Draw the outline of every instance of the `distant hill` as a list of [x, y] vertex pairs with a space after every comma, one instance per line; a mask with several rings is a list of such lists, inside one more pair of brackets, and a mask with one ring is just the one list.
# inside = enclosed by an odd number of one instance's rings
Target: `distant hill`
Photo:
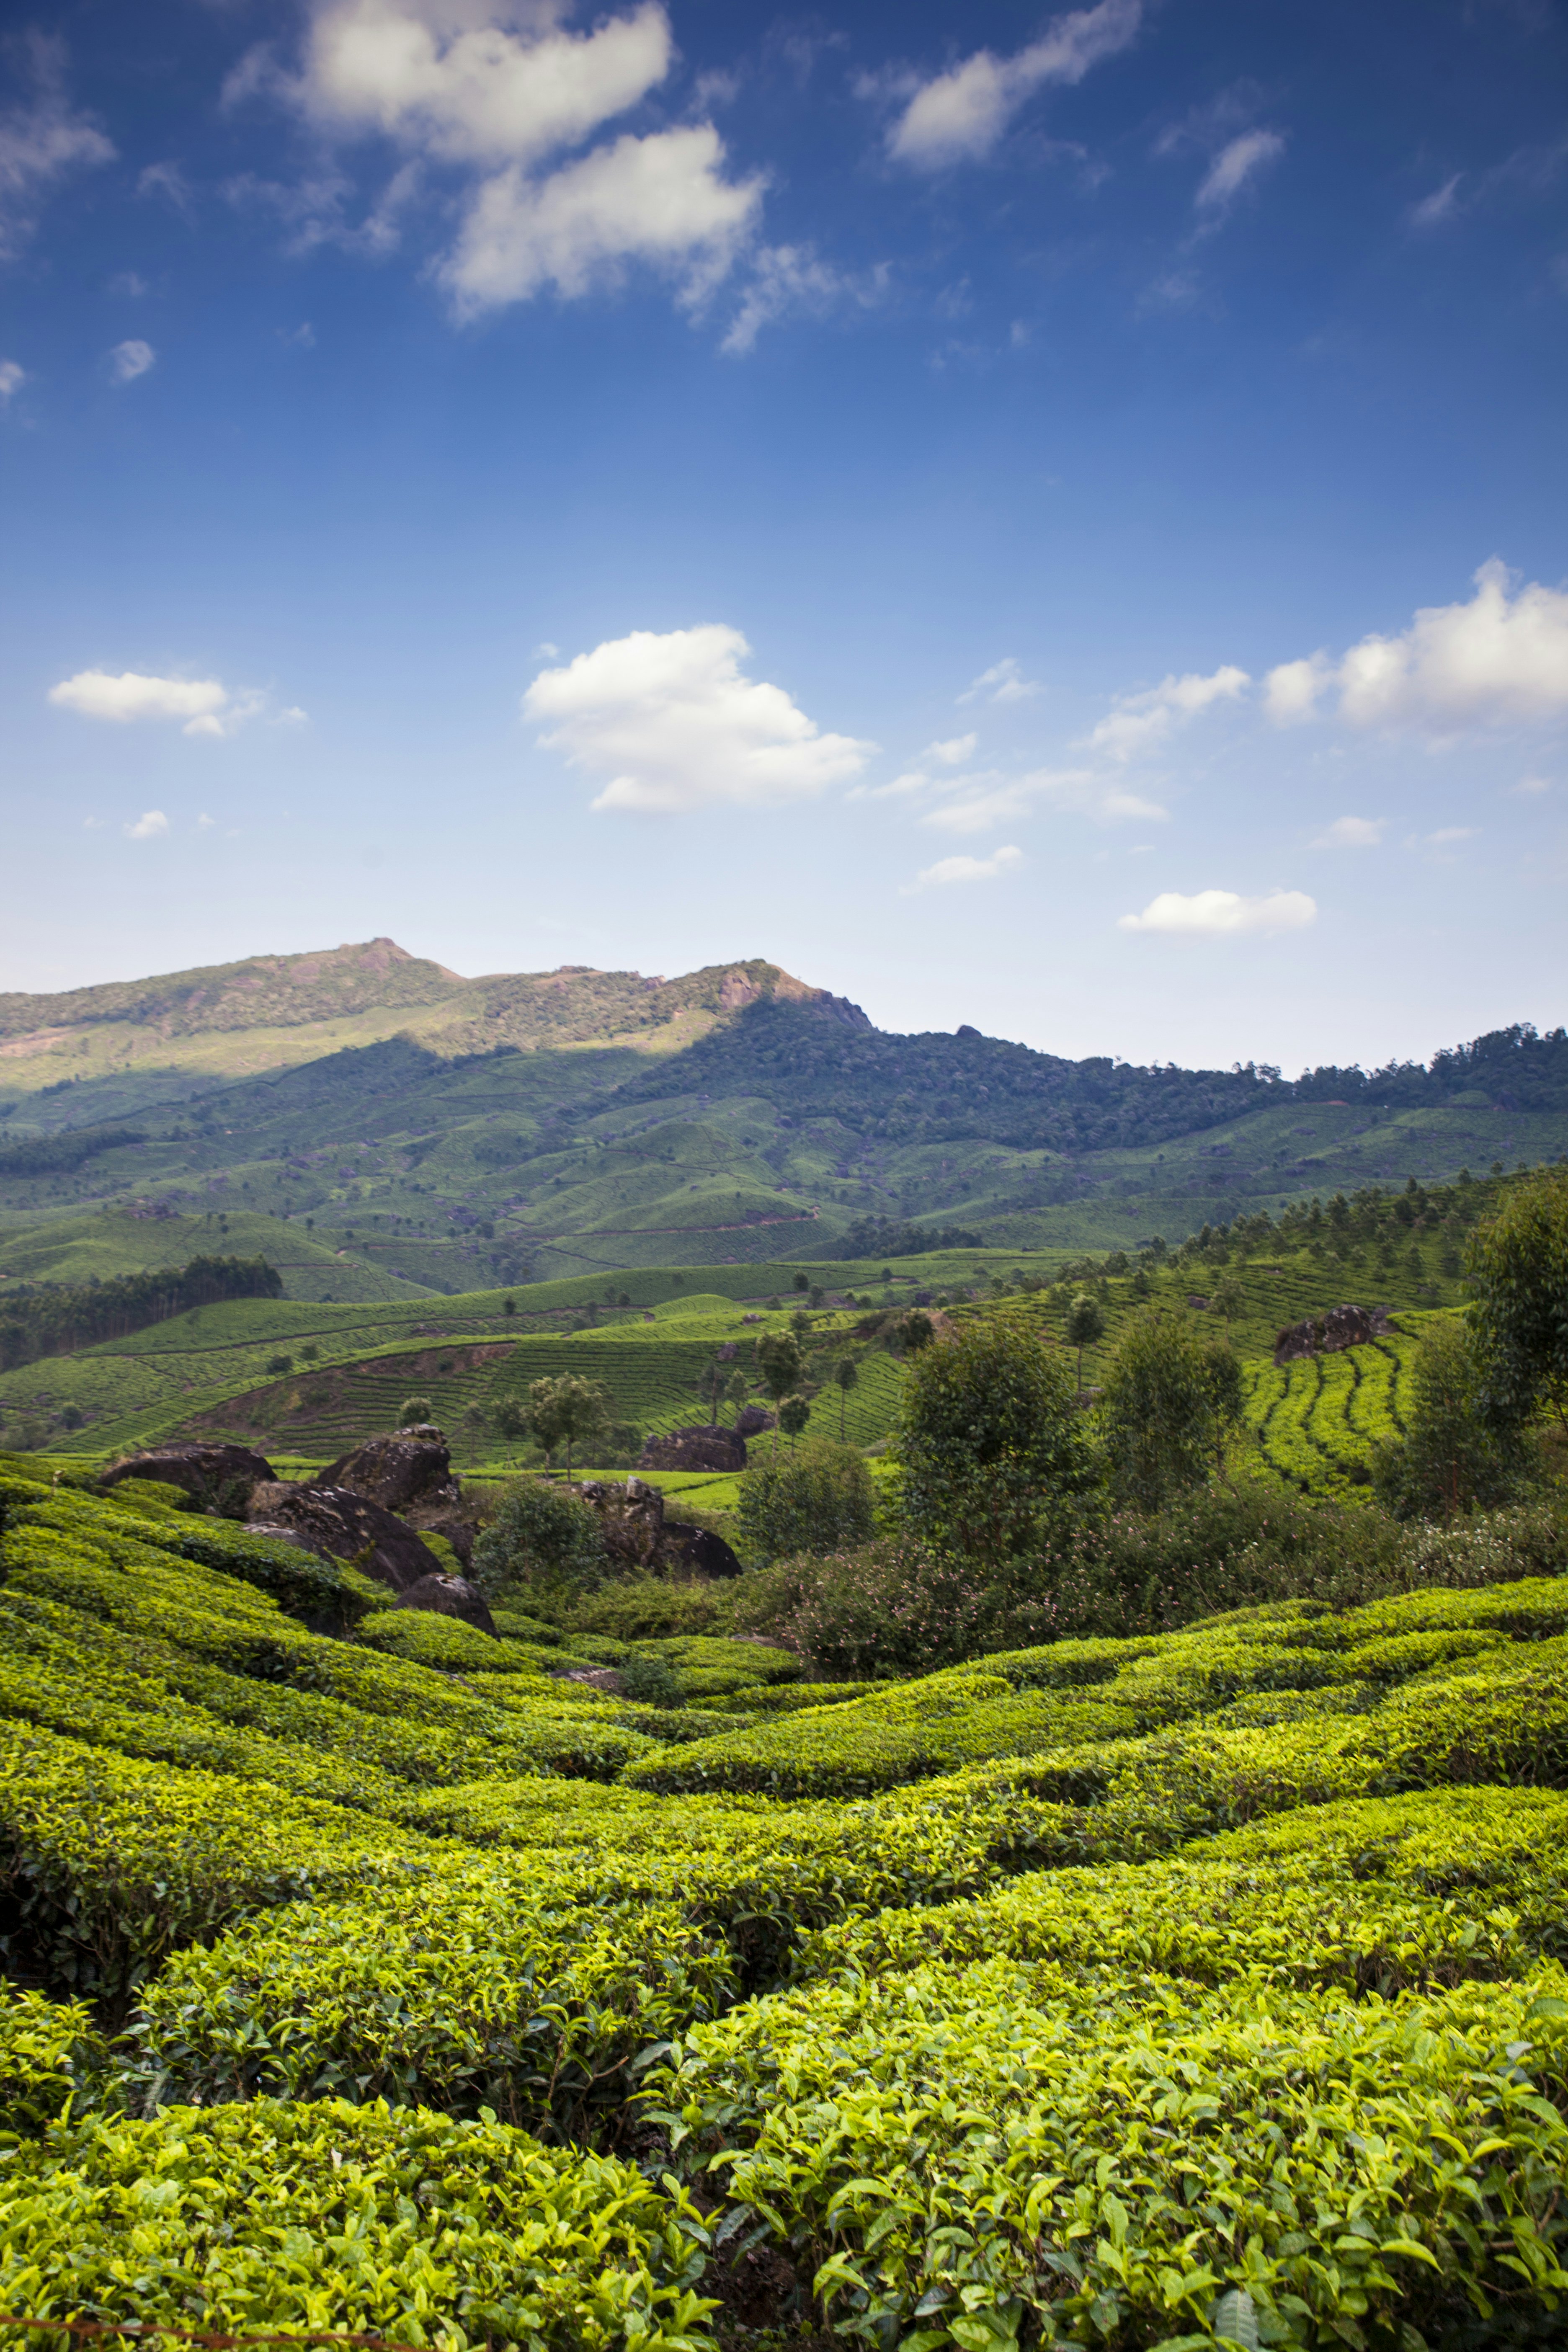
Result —
[[245, 1246], [279, 1265], [290, 1297], [398, 1298], [645, 1266], [813, 1262], [873, 1246], [897, 1256], [938, 1233], [1016, 1249], [1112, 1249], [1302, 1197], [1556, 1157], [1568, 1148], [1568, 1034], [1516, 1024], [1415, 1064], [1313, 1070], [1294, 1080], [1256, 1065], [1209, 1071], [1055, 1055], [976, 1032], [884, 1034], [858, 1008], [757, 958], [672, 978], [579, 968], [468, 980], [380, 939], [306, 956], [271, 957], [53, 995], [0, 997], [0, 1286], [127, 1275], [185, 1254]]

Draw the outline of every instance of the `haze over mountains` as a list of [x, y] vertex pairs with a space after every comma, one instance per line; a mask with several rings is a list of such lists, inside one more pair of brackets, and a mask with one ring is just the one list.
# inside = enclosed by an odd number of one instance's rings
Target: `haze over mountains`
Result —
[[1514, 1026], [1414, 1066], [1312, 1071], [1293, 1081], [1267, 1067], [1204, 1071], [1062, 1059], [973, 1030], [906, 1035], [875, 1030], [859, 1008], [762, 960], [709, 966], [675, 979], [578, 968], [468, 980], [382, 939], [308, 955], [268, 957], [49, 996], [0, 996], [0, 1273], [35, 1281], [82, 1271], [87, 1217], [94, 1268], [125, 1265], [168, 1262], [221, 1233], [289, 1261], [297, 1296], [384, 1296], [643, 1265], [690, 1265], [898, 1251], [942, 1231], [1009, 1245], [1115, 1248], [1303, 1194], [1555, 1156], [1568, 1145], [1568, 1035]]

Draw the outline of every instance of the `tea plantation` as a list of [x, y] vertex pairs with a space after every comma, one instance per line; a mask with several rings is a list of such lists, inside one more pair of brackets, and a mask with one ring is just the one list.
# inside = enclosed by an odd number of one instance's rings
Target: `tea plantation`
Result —
[[[1430, 1588], [1343, 1612], [1288, 1601], [1139, 1639], [1060, 1641], [897, 1684], [806, 1684], [788, 1652], [717, 1638], [655, 1642], [687, 1704], [655, 1709], [553, 1677], [571, 1643], [503, 1612], [500, 1639], [406, 1611], [358, 1573], [137, 1493], [0, 1458], [0, 2313], [245, 2335], [340, 2330], [400, 2345], [688, 2352], [816, 2338], [924, 2352], [1074, 2342], [1118, 2352], [1251, 2343], [1400, 2351], [1560, 2342], [1568, 2225], [1568, 1573], [1521, 1575], [1500, 1538], [1471, 1589]], [[1397, 1350], [1360, 1349], [1293, 1415], [1296, 1371], [1268, 1406], [1269, 1443], [1322, 1446], [1395, 1412]]]

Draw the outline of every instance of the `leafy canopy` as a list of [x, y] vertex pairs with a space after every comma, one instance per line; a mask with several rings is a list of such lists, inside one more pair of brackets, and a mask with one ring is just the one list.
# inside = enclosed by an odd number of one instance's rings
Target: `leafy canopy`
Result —
[[899, 1471], [898, 1490], [905, 1523], [917, 1541], [990, 1563], [1034, 1549], [1042, 1525], [1063, 1498], [1086, 1494], [1098, 1480], [1068, 1369], [1059, 1353], [1037, 1335], [998, 1324], [973, 1327], [951, 1342], [929, 1347], [911, 1357], [893, 1450]]

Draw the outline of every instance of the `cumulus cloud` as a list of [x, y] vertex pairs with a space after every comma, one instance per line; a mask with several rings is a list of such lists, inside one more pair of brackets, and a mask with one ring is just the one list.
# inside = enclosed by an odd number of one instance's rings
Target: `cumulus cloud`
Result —
[[738, 629], [712, 623], [662, 634], [639, 630], [539, 675], [522, 698], [524, 714], [548, 727], [542, 740], [584, 772], [609, 779], [592, 805], [599, 809], [650, 814], [682, 814], [708, 806], [774, 806], [806, 800], [860, 773], [874, 744], [820, 730], [780, 686], [748, 679], [740, 666], [751, 648]]
[[1381, 845], [1387, 820], [1372, 820], [1347, 814], [1335, 820], [1313, 842], [1312, 846], [1321, 848], [1370, 848]]
[[1099, 4], [1058, 16], [1040, 38], [1007, 58], [983, 48], [947, 72], [916, 87], [887, 138], [887, 150], [892, 159], [927, 172], [985, 158], [996, 147], [1015, 116], [1037, 90], [1053, 83], [1075, 85], [1101, 59], [1127, 47], [1137, 37], [1142, 16], [1142, 0], [1099, 0]]
[[0, 361], [0, 404], [7, 404], [26, 380], [26, 373], [20, 364], [12, 360]]
[[1227, 890], [1209, 889], [1188, 895], [1172, 892], [1158, 894], [1141, 913], [1120, 917], [1118, 927], [1130, 931], [1184, 936], [1225, 936], [1247, 932], [1274, 932], [1304, 928], [1315, 919], [1318, 907], [1307, 893], [1278, 889], [1263, 897], [1248, 898]]
[[483, 182], [467, 215], [456, 247], [440, 272], [458, 316], [468, 317], [530, 297], [547, 285], [570, 299], [616, 278], [626, 261], [637, 258], [679, 274], [688, 298], [698, 299], [724, 275], [761, 200], [761, 181], [729, 183], [722, 176], [724, 144], [711, 125], [698, 125], [643, 137], [626, 134], [538, 181], [515, 168]]
[[979, 675], [955, 699], [960, 706], [983, 698], [996, 703], [1005, 703], [1031, 698], [1042, 690], [1039, 683], [1024, 677], [1019, 661], [1008, 656]]
[[978, 742], [977, 733], [971, 732], [961, 737], [931, 742], [920, 757], [951, 767], [962, 766], [973, 756]]
[[1091, 750], [1121, 762], [1157, 748], [1177, 728], [1219, 702], [1237, 700], [1250, 682], [1247, 673], [1235, 666], [1224, 666], [1212, 675], [1168, 676], [1158, 687], [1119, 698], [1112, 711], [1096, 725], [1086, 740]]
[[1024, 853], [1017, 845], [1007, 845], [998, 849], [987, 858], [958, 854], [938, 861], [918, 874], [913, 884], [908, 887], [905, 895], [931, 887], [993, 880], [1023, 862]]
[[118, 345], [109, 353], [109, 364], [111, 380], [117, 384], [129, 383], [147, 373], [155, 363], [155, 352], [151, 345], [140, 339], [128, 339]]
[[66, 46], [58, 39], [33, 32], [17, 42], [27, 96], [0, 112], [0, 258], [17, 253], [36, 228], [39, 207], [58, 184], [75, 173], [112, 161], [117, 152], [89, 114], [72, 109], [66, 90]]
[[1211, 223], [1222, 218], [1241, 191], [1258, 173], [1282, 155], [1287, 142], [1282, 135], [1271, 130], [1254, 128], [1231, 139], [1215, 155], [1194, 199], [1199, 215]]
[[[182, 679], [130, 672], [116, 674], [86, 669], [49, 688], [47, 698], [50, 704], [98, 720], [124, 724], [144, 720], [181, 721], [184, 734], [193, 737], [226, 738], [264, 709], [267, 698], [256, 690], [234, 694], [216, 679]], [[283, 719], [303, 719], [304, 712], [292, 709], [282, 714]]]
[[163, 811], [154, 809], [146, 812], [138, 819], [124, 825], [123, 830], [127, 837], [132, 839], [147, 839], [166, 835], [170, 830], [170, 820]]
[[1313, 716], [1327, 695], [1337, 695], [1337, 714], [1346, 723], [1361, 729], [1412, 729], [1440, 736], [1470, 727], [1547, 722], [1568, 715], [1568, 593], [1535, 583], [1521, 586], [1500, 561], [1493, 558], [1475, 573], [1476, 594], [1468, 602], [1418, 610], [1409, 627], [1398, 635], [1368, 635], [1335, 663], [1322, 653], [1277, 667], [1266, 682], [1266, 707], [1277, 722], [1289, 723]]
[[[458, 237], [436, 273], [459, 317], [469, 318], [552, 289], [569, 299], [616, 278], [624, 265], [640, 261], [676, 275], [686, 299], [696, 301], [725, 274], [752, 228], [762, 196], [761, 178], [727, 179], [725, 146], [710, 122], [623, 137], [565, 160], [668, 78], [675, 58], [673, 35], [663, 5], [647, 0], [581, 33], [563, 27], [558, 0], [316, 0], [298, 74], [280, 72], [267, 50], [254, 51], [229, 83], [229, 98], [279, 95], [329, 138], [385, 137], [409, 158], [365, 223], [351, 228], [344, 213], [346, 184], [331, 170], [311, 191], [258, 186], [249, 193], [284, 211], [295, 194], [304, 220], [294, 234], [382, 252], [397, 241], [400, 212], [423, 191], [422, 170], [459, 173]], [[760, 290], [753, 337], [771, 296]]]

